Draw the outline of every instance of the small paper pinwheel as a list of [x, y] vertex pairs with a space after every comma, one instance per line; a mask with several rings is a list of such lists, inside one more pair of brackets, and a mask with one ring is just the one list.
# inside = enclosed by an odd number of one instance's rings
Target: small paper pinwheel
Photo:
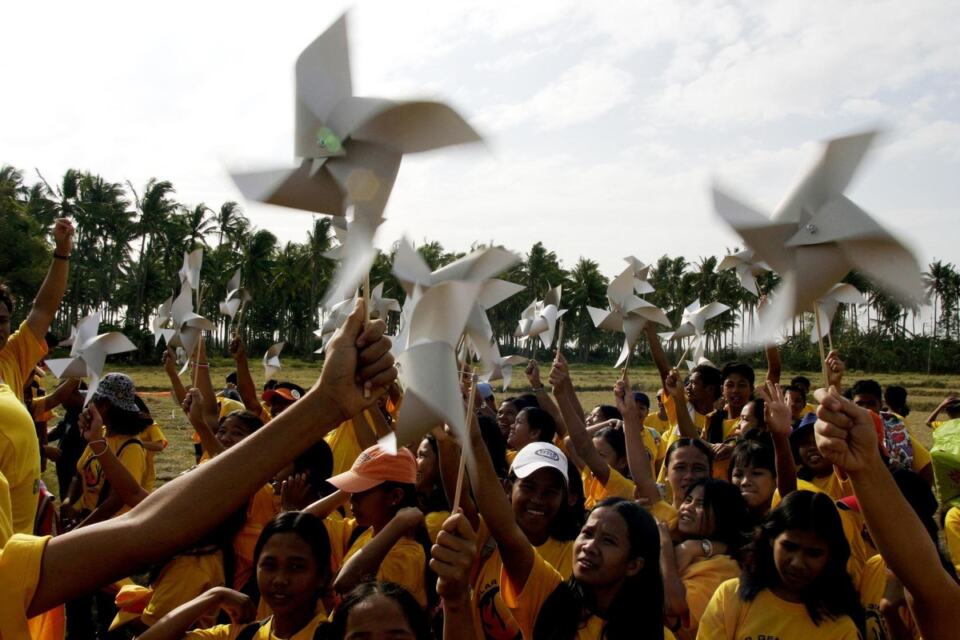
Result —
[[634, 291], [639, 295], [644, 295], [655, 291], [654, 287], [648, 282], [649, 272], [652, 265], [647, 265], [632, 255], [623, 259], [630, 265], [634, 273]]
[[314, 335], [321, 340], [321, 346], [314, 352], [318, 354], [322, 353], [332, 337], [349, 316], [353, 309], [354, 303], [354, 297], [349, 297], [334, 305], [326, 314], [323, 322], [320, 328], [315, 331]]
[[507, 390], [512, 380], [512, 370], [513, 366], [526, 365], [529, 359], [519, 355], [510, 355], [503, 357], [498, 357], [493, 363], [492, 370], [481, 377], [485, 382], [493, 382], [501, 379], [503, 383], [503, 391]]
[[772, 337], [784, 322], [800, 313], [812, 311], [814, 303], [828, 292], [831, 286], [855, 268], [896, 297], [909, 304], [915, 304], [923, 290], [920, 269], [914, 255], [892, 234], [879, 225], [872, 217], [845, 196], [844, 192], [875, 137], [875, 131], [832, 140], [827, 143], [819, 160], [771, 219], [734, 198], [715, 185], [713, 192], [715, 208], [719, 214], [743, 239], [747, 246], [779, 274], [782, 280], [766, 312], [761, 316], [759, 334], [761, 340]]
[[609, 283], [607, 291], [609, 309], [603, 309], [587, 306], [587, 310], [596, 327], [606, 331], [623, 332], [625, 336], [623, 347], [615, 366], [619, 368], [627, 359], [643, 330], [644, 325], [651, 321], [667, 326], [671, 324], [663, 311], [635, 295], [635, 271], [633, 266], [629, 266]]
[[[832, 320], [840, 304], [858, 305], [867, 303], [865, 296], [852, 285], [845, 283], [838, 283], [833, 286], [824, 297], [817, 301], [816, 306], [817, 311], [820, 316], [819, 323], [814, 325], [820, 327], [820, 338], [829, 338]], [[818, 342], [817, 331], [813, 330], [810, 337], [812, 343]]]
[[266, 352], [263, 357], [263, 363], [265, 374], [265, 378], [270, 379], [282, 367], [279, 356], [286, 342], [280, 342], [272, 345]]
[[760, 260], [755, 259], [754, 251], [750, 249], [745, 249], [735, 253], [725, 256], [717, 266], [718, 271], [734, 269], [741, 286], [746, 290], [759, 298], [760, 294], [756, 278], [770, 269], [767, 264]]
[[389, 312], [401, 313], [401, 307], [399, 303], [396, 299], [388, 298], [383, 297], [383, 283], [378, 283], [373, 289], [371, 295], [371, 317], [387, 320]]
[[684, 309], [679, 327], [674, 331], [663, 336], [667, 339], [680, 339], [686, 337], [692, 337], [679, 361], [681, 362], [693, 346], [693, 362], [699, 361], [703, 357], [705, 349], [705, 325], [707, 321], [729, 310], [728, 306], [719, 302], [712, 302], [702, 307], [698, 298]]
[[69, 358], [51, 359], [45, 362], [56, 378], [75, 377], [89, 377], [88, 388], [84, 404], [88, 403], [96, 391], [103, 373], [106, 356], [136, 350], [136, 346], [121, 332], [111, 332], [97, 335], [101, 318], [99, 313], [94, 313], [80, 320], [75, 328], [74, 339]]
[[219, 305], [220, 312], [233, 320], [242, 306], [243, 306], [252, 299], [248, 291], [241, 287], [241, 269], [237, 269], [234, 274], [228, 282], [226, 288], [226, 297]]
[[539, 337], [544, 347], [549, 349], [553, 343], [558, 319], [564, 315], [567, 310], [559, 308], [562, 290], [562, 285], [549, 289], [543, 300], [536, 300], [523, 311], [514, 336], [521, 338], [535, 338]]
[[200, 277], [203, 259], [203, 248], [198, 248], [191, 252], [184, 251], [183, 264], [179, 272], [181, 283], [189, 286], [193, 291], [198, 291], [200, 284]]
[[168, 343], [175, 333], [175, 329], [169, 328], [172, 321], [172, 311], [173, 297], [170, 296], [159, 306], [152, 320], [151, 325], [155, 340], [155, 345], [158, 345], [161, 337]]
[[196, 350], [203, 331], [211, 331], [215, 329], [215, 325], [209, 320], [194, 312], [191, 297], [191, 292], [188, 286], [183, 286], [171, 307], [171, 313], [175, 334], [168, 340], [167, 344], [172, 347], [182, 347], [187, 355], [187, 360], [181, 372], [185, 371], [189, 363], [189, 358]]

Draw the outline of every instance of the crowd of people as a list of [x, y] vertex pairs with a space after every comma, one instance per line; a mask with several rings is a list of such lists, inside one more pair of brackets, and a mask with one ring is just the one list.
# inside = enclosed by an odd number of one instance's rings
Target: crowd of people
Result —
[[[767, 348], [768, 371], [760, 382], [750, 365], [699, 363], [686, 376], [670, 365], [651, 326], [645, 331], [660, 378], [659, 389], [635, 390], [625, 370], [605, 403], [585, 411], [564, 354], [558, 349], [543, 380], [538, 362], [526, 367], [530, 392], [496, 399], [491, 385], [462, 380], [469, 435], [443, 425], [395, 452], [377, 443], [396, 421], [403, 400], [383, 319], [367, 320], [360, 302], [329, 344], [317, 382], [308, 390], [288, 381], [256, 385], [240, 338], [229, 345], [236, 367], [223, 388], [215, 388], [203, 347], [192, 357], [188, 384], [180, 378], [172, 350], [163, 357], [173, 396], [194, 429], [196, 466], [157, 488], [153, 460], [169, 445], [129, 376], [106, 373], [90, 396], [84, 382], [70, 378], [45, 395], [35, 375], [49, 349], [45, 339], [67, 286], [73, 228], [63, 219], [56, 224], [53, 263], [22, 324], [13, 331], [14, 296], [0, 287], [0, 640], [69, 638], [392, 639], [676, 639], [955, 638], [953, 615], [960, 605], [960, 506], [936, 499], [934, 458], [905, 426], [906, 389], [869, 380], [847, 381], [841, 355], [832, 351], [824, 362], [829, 384], [811, 393], [811, 382], [799, 375], [783, 386], [777, 348]], [[934, 429], [960, 417], [960, 401], [949, 396], [926, 420]], [[40, 480], [47, 460], [55, 465], [59, 496], [50, 495]]]

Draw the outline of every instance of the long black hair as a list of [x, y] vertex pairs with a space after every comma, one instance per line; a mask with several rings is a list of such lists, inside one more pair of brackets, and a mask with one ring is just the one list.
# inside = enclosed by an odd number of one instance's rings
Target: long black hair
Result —
[[553, 443], [556, 435], [556, 423], [552, 416], [547, 412], [537, 407], [525, 407], [518, 413], [525, 415], [530, 429], [538, 432], [536, 440], [540, 441]]
[[[614, 497], [601, 501], [594, 509], [607, 508], [615, 510], [625, 522], [628, 530], [631, 558], [643, 558], [643, 567], [638, 573], [625, 579], [604, 617], [605, 621], [602, 637], [608, 640], [622, 640], [638, 638], [663, 640], [664, 590], [659, 564], [660, 539], [657, 525], [653, 517], [644, 509], [631, 501]], [[533, 633], [534, 640], [574, 640], [586, 611], [592, 609], [593, 596], [572, 575], [569, 580], [559, 585], [545, 601], [538, 614]]]
[[388, 598], [400, 607], [416, 639], [430, 640], [435, 637], [430, 627], [428, 616], [413, 596], [401, 586], [388, 582], [366, 582], [360, 584], [347, 594], [335, 611], [333, 615], [329, 637], [333, 640], [342, 640], [346, 634], [348, 619], [353, 608], [369, 599], [379, 596]]
[[802, 594], [803, 602], [812, 621], [818, 625], [826, 619], [835, 619], [845, 616], [850, 617], [859, 629], [863, 630], [864, 614], [858, 593], [846, 568], [850, 555], [850, 547], [844, 533], [840, 517], [832, 499], [822, 492], [796, 491], [787, 496], [767, 517], [758, 530], [749, 548], [741, 576], [738, 594], [745, 601], [752, 601], [762, 591], [781, 582], [773, 557], [773, 546], [777, 537], [788, 530], [800, 530], [815, 533], [827, 543], [828, 551], [827, 562], [822, 572]]
[[728, 482], [713, 478], [703, 478], [692, 483], [687, 490], [688, 498], [696, 487], [702, 486], [704, 490], [703, 500], [704, 510], [712, 512], [714, 527], [713, 532], [708, 536], [702, 536], [711, 540], [724, 543], [727, 549], [727, 555], [739, 559], [741, 549], [751, 540], [751, 519], [748, 507], [738, 488]]
[[291, 533], [296, 535], [308, 545], [312, 551], [323, 586], [320, 591], [316, 594], [318, 599], [327, 593], [332, 583], [331, 547], [327, 530], [320, 518], [305, 512], [291, 511], [279, 514], [265, 526], [257, 540], [253, 555], [253, 564], [255, 572], [262, 552], [268, 540], [276, 534]]
[[680, 437], [673, 442], [668, 448], [665, 455], [664, 468], [669, 468], [671, 458], [676, 451], [682, 448], [691, 447], [698, 449], [705, 457], [707, 461], [708, 472], [712, 472], [713, 457], [713, 453], [709, 446], [703, 441], [699, 439], [684, 437]]

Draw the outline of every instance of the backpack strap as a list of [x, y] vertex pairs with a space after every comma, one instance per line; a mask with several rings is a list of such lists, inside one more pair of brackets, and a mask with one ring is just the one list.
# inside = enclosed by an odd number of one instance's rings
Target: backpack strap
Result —
[[[143, 448], [143, 443], [139, 438], [134, 437], [125, 441], [117, 450], [114, 455], [119, 459], [122, 452], [128, 445], [135, 444]], [[98, 506], [104, 502], [109, 493], [110, 487], [109, 481], [105, 479], [98, 497]]]

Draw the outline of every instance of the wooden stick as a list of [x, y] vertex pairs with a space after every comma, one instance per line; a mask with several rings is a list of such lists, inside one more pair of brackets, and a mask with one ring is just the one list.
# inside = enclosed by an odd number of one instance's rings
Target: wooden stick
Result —
[[677, 365], [673, 368], [679, 370], [685, 359], [689, 351], [695, 337], [688, 341], [686, 346], [679, 359]]
[[[371, 299], [370, 276], [368, 271], [365, 275], [363, 286], [364, 297], [363, 300], [365, 321], [365, 325], [369, 323], [371, 318]], [[370, 390], [364, 387], [363, 394], [363, 398], [370, 398]]]
[[829, 388], [829, 376], [826, 361], [826, 353], [825, 355], [823, 336], [821, 330], [821, 324], [819, 316], [818, 306], [816, 302], [813, 303], [813, 312], [815, 320], [815, 329], [817, 333], [821, 365], [824, 381], [824, 387]]
[[[200, 353], [203, 342], [203, 330], [201, 329], [199, 333], [199, 337], [194, 358], [194, 365], [192, 377], [192, 383], [194, 387], [197, 385], [197, 378], [199, 365]], [[198, 288], [197, 295], [197, 314], [199, 312], [203, 297], [203, 292], [202, 288]]]
[[[451, 510], [455, 512], [460, 503], [465, 473], [465, 465], [466, 459], [465, 454], [466, 442], [461, 443], [461, 453], [459, 463], [459, 467], [454, 499]], [[466, 417], [469, 432], [471, 421], [475, 418], [473, 417], [478, 376], [474, 366], [471, 376], [471, 381], [470, 390], [468, 395]]]
[[832, 342], [831, 333], [828, 329], [826, 336], [827, 340], [827, 347], [828, 353], [834, 351], [834, 348]]
[[560, 318], [556, 345], [556, 354], [558, 355], [561, 353], [562, 349], [564, 330], [564, 324], [562, 318]]

